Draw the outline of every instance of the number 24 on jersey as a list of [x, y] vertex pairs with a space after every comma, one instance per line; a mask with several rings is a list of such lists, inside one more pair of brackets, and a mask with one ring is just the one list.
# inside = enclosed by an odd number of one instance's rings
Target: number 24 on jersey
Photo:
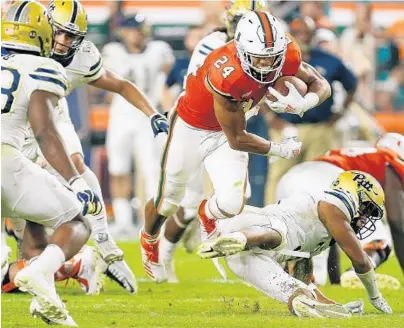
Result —
[[[222, 65], [227, 63], [228, 61], [228, 57], [226, 56], [222, 56], [221, 58], [217, 60], [214, 64], [215, 68], [219, 69], [223, 66]], [[225, 79], [226, 78], [236, 69], [232, 66], [224, 66], [222, 70], [222, 75]]]

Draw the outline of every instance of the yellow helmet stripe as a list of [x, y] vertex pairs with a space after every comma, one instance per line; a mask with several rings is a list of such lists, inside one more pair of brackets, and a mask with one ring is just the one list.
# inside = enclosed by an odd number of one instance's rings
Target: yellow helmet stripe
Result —
[[18, 22], [22, 14], [22, 12], [26, 6], [27, 6], [30, 1], [25, 1], [20, 4], [20, 5], [17, 9], [14, 17], [14, 21], [17, 22]]
[[75, 21], [77, 17], [78, 8], [78, 4], [77, 1], [73, 0], [72, 16], [71, 17], [70, 23], [75, 23]]

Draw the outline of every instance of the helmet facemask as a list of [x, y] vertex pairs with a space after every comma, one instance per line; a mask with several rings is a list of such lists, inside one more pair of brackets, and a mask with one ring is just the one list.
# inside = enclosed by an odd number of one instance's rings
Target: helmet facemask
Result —
[[[255, 55], [247, 52], [243, 45], [239, 43], [237, 46], [237, 50], [238, 56], [241, 62], [241, 65], [245, 73], [246, 73], [255, 80], [260, 83], [268, 84], [273, 82], [279, 77], [285, 60], [285, 56], [286, 48], [278, 53], [264, 56], [262, 55]], [[264, 67], [258, 67], [253, 63], [257, 60], [254, 59], [264, 59], [262, 58], [269, 59], [273, 58], [271, 65]]]
[[[54, 22], [53, 26], [54, 30], [54, 42], [52, 54], [52, 58], [57, 61], [62, 63], [71, 59], [79, 48], [85, 37], [86, 33], [80, 32], [73, 26], [71, 27], [67, 26], [63, 26], [55, 22]], [[65, 33], [68, 37], [72, 39], [71, 45], [62, 44], [57, 41], [57, 35], [60, 33]], [[65, 52], [61, 53], [57, 51], [57, 44], [67, 49]]]
[[[360, 214], [351, 222], [352, 226], [359, 239], [362, 240], [370, 236], [376, 229], [375, 223], [383, 218], [384, 213], [383, 209], [378, 206], [365, 191], [360, 191], [359, 194], [360, 204], [358, 213]], [[364, 222], [361, 227], [358, 227], [357, 224], [359, 220], [363, 220], [363, 218], [366, 218]]]

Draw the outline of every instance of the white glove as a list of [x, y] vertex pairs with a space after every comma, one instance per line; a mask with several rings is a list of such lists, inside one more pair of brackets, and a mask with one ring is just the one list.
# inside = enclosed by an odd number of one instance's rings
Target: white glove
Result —
[[[271, 146], [270, 150], [267, 155], [268, 156], [273, 156], [277, 159], [278, 158], [290, 159], [294, 158], [298, 156], [300, 152], [302, 144], [299, 140], [298, 142], [297, 136], [293, 138], [289, 138], [285, 139], [282, 143], [271, 142]], [[274, 162], [274, 160], [271, 161]]]
[[378, 297], [369, 299], [371, 303], [374, 307], [380, 311], [385, 313], [392, 314], [393, 312], [391, 308], [381, 294]]
[[361, 300], [357, 300], [359, 301], [353, 301], [342, 305], [344, 308], [352, 314], [363, 314], [364, 312], [364, 302]]
[[82, 212], [83, 217], [88, 214], [92, 214], [94, 216], [98, 215], [102, 209], [102, 204], [99, 198], [90, 188], [84, 179], [80, 176], [76, 176], [69, 180], [69, 184], [71, 188], [76, 195], [77, 199], [79, 200], [83, 207]]
[[289, 91], [285, 97], [272, 87], [268, 88], [268, 90], [271, 94], [277, 98], [277, 102], [268, 101], [268, 104], [271, 109], [277, 113], [289, 113], [299, 115], [301, 118], [305, 112], [309, 109], [313, 108], [317, 105], [319, 101], [319, 97], [314, 93], [308, 93], [303, 98], [292, 83], [286, 81], [285, 84]]

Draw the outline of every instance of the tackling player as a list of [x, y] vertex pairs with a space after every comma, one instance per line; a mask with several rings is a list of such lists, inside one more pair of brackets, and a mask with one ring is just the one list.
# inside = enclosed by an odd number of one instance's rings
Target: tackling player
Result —
[[[289, 170], [281, 179], [277, 187], [277, 200], [302, 192], [324, 188], [330, 184], [341, 172], [349, 170], [359, 170], [374, 176], [383, 187], [386, 197], [386, 207], [387, 219], [390, 225], [396, 251], [401, 267], [404, 273], [404, 231], [403, 227], [404, 217], [404, 136], [394, 133], [388, 133], [377, 141], [375, 147], [356, 147], [337, 149], [331, 151], [313, 161], [302, 163]], [[363, 245], [375, 262], [377, 266], [386, 261], [391, 250], [388, 244], [388, 234], [382, 222], [378, 222], [376, 233], [363, 241]], [[327, 272], [326, 255], [314, 258], [316, 281], [325, 283]], [[348, 275], [352, 281], [354, 283], [355, 276]], [[388, 279], [385, 283], [390, 284], [393, 279]], [[385, 275], [379, 278], [384, 279]]]
[[[84, 8], [81, 3], [76, 0], [70, 1], [51, 1], [48, 6], [53, 19], [55, 42], [52, 57], [59, 62], [66, 68], [68, 80], [71, 88], [77, 88], [85, 84], [89, 84], [98, 88], [119, 94], [137, 109], [139, 109], [150, 118], [151, 127], [154, 135], [167, 132], [168, 126], [166, 119], [159, 113], [140, 90], [132, 82], [120, 77], [103, 67], [101, 56], [94, 44], [84, 39], [87, 32], [87, 16]], [[92, 227], [92, 233], [101, 256], [108, 265], [105, 273], [130, 293], [136, 292], [136, 283], [134, 275], [123, 259], [123, 252], [117, 246], [108, 231], [107, 217], [104, 205], [103, 210], [97, 217], [90, 220]], [[73, 163], [86, 182], [102, 197], [99, 183], [94, 173], [84, 163], [84, 157], [79, 138], [70, 119], [66, 100], [62, 99], [59, 103], [56, 115], [56, 124], [58, 131], [61, 135]], [[37, 145], [31, 134], [31, 139], [26, 142], [24, 152], [33, 161], [38, 156]], [[31, 245], [24, 246], [34, 254], [41, 245]], [[56, 175], [50, 164], [45, 168]]]
[[248, 152], [269, 156], [278, 156], [284, 158], [292, 158], [298, 154], [301, 144], [292, 139], [280, 144], [268, 141], [245, 131], [246, 117], [255, 114], [257, 105], [266, 97], [267, 87], [272, 85], [280, 75], [294, 75], [308, 84], [308, 94], [302, 98], [293, 85], [289, 85], [290, 93], [275, 104], [278, 109], [301, 115], [307, 110], [322, 102], [330, 96], [330, 85], [311, 66], [301, 61], [299, 47], [285, 34], [282, 24], [272, 15], [264, 11], [253, 11], [244, 15], [238, 23], [234, 40], [211, 52], [195, 74], [187, 77], [185, 93], [179, 98], [175, 109], [171, 115], [170, 132], [162, 158], [160, 180], [157, 196], [147, 203], [145, 211], [145, 224], [140, 237], [143, 265], [148, 275], [156, 282], [166, 281], [166, 274], [159, 255], [159, 230], [166, 217], [175, 214], [183, 198], [190, 175], [204, 165], [211, 179], [215, 192], [213, 196], [201, 203], [198, 210], [200, 218], [208, 228], [207, 235], [214, 229], [217, 220], [227, 219], [241, 212], [244, 206], [247, 176]]
[[[22, 290], [33, 295], [30, 310], [33, 315], [39, 316], [49, 323], [76, 325], [56, 292], [53, 276], [63, 263], [78, 253], [91, 235], [87, 220], [83, 215], [90, 214], [98, 215], [101, 211], [101, 202], [77, 171], [68, 155], [63, 142], [55, 126], [53, 115], [59, 100], [65, 96], [68, 89], [68, 82], [65, 70], [60, 64], [49, 58], [54, 42], [50, 14], [44, 6], [35, 1], [19, 1], [9, 7], [2, 21], [2, 67], [1, 148], [1, 187], [2, 215], [12, 218], [23, 218], [27, 220], [26, 239], [36, 239], [37, 235], [41, 236], [45, 235], [45, 227], [51, 228], [55, 231], [46, 242], [38, 256], [31, 260], [29, 265], [17, 273], [13, 282]], [[22, 152], [23, 144], [30, 125], [32, 131], [45, 158], [68, 183], [69, 189], [65, 188], [56, 178], [26, 158]]]
[[[202, 258], [212, 258], [226, 255], [226, 261], [230, 269], [239, 277], [270, 297], [282, 302], [292, 304], [293, 314], [312, 317], [345, 317], [350, 315], [344, 307], [324, 297], [311, 282], [313, 265], [311, 258], [326, 249], [336, 242], [350, 259], [358, 277], [362, 281], [372, 305], [377, 309], [386, 313], [393, 312], [379, 291], [372, 263], [369, 257], [362, 248], [356, 234], [360, 237], [364, 234], [372, 233], [376, 222], [382, 219], [385, 210], [383, 189], [374, 177], [366, 173], [358, 171], [346, 171], [338, 175], [330, 188], [313, 190], [308, 193], [299, 193], [264, 208], [246, 207], [241, 214], [233, 218], [219, 223], [217, 234], [222, 233], [221, 237], [200, 246], [199, 253]], [[297, 260], [293, 277], [285, 273], [280, 263]], [[314, 290], [317, 300], [306, 291]]]

